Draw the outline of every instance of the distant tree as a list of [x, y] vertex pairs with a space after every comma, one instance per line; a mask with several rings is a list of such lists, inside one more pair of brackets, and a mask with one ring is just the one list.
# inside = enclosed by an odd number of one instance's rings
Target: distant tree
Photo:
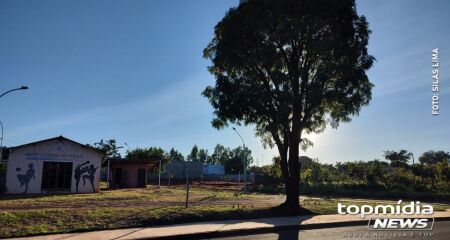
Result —
[[182, 153], [173, 148], [171, 148], [171, 150], [169, 152], [169, 156], [168, 156], [171, 161], [184, 161], [184, 157]]
[[119, 147], [118, 147], [115, 139], [105, 140], [101, 139], [100, 141], [93, 144], [93, 147], [98, 149], [106, 153], [105, 158], [105, 159], [112, 158], [121, 158], [121, 156], [119, 152]]
[[163, 159], [168, 160], [169, 158], [167, 154], [162, 148], [158, 147], [150, 147], [148, 148], [136, 148], [127, 152], [126, 158], [131, 159], [150, 159], [159, 158]]
[[4, 160], [9, 158], [9, 148], [5, 146], [4, 145], [1, 149], [0, 147], [1, 155], [0, 153], [1, 157], [0, 161]]
[[406, 150], [402, 150], [396, 151], [389, 150], [384, 152], [384, 157], [391, 162], [391, 166], [394, 167], [406, 167], [408, 163], [408, 162], [412, 157], [412, 153], [411, 153]]
[[[162, 148], [158, 147], [151, 147], [147, 148], [136, 148], [131, 150], [127, 152], [126, 158], [129, 159], [133, 160], [134, 159], [138, 160], [145, 159], [161, 159], [162, 167], [163, 167], [170, 161], [170, 157], [169, 156]], [[154, 168], [150, 170], [154, 172], [158, 169], [159, 164], [158, 164], [154, 166]]]
[[230, 149], [223, 146], [224, 145], [217, 144], [214, 149], [214, 151], [210, 158], [210, 161], [207, 163], [214, 164], [219, 164], [223, 165], [230, 157], [230, 153], [231, 151]]
[[404, 168], [398, 167], [394, 168], [393, 169], [393, 170], [388, 172], [383, 175], [384, 182], [389, 188], [394, 189], [412, 189], [416, 184], [421, 182], [419, 177], [414, 176], [414, 175], [411, 171]]
[[436, 164], [436, 179], [438, 179], [440, 181], [450, 181], [450, 164], [449, 162], [441, 161]]
[[311, 158], [307, 156], [301, 156], [299, 157], [300, 167], [304, 169], [311, 168], [311, 167], [314, 163], [314, 160]]
[[378, 181], [380, 181], [382, 176], [386, 170], [388, 166], [388, 163], [386, 162], [381, 161], [377, 159], [367, 162], [368, 167], [366, 167], [366, 177], [368, 182], [371, 183], [375, 183]]
[[198, 156], [198, 152], [199, 150], [197, 146], [198, 145], [194, 145], [194, 146], [191, 151], [191, 153], [187, 156], [187, 160], [192, 161], [197, 161], [199, 160]]
[[269, 176], [270, 174], [270, 165], [266, 165], [262, 166], [251, 166], [248, 170], [249, 172], [254, 173], [260, 175], [264, 175]]
[[285, 205], [294, 212], [299, 209], [299, 180], [300, 170], [298, 158], [300, 145], [306, 147], [312, 143], [302, 138], [304, 133], [323, 132], [329, 122], [334, 129], [342, 122], [349, 122], [352, 116], [357, 115], [363, 106], [370, 102], [372, 86], [365, 72], [372, 67], [374, 58], [368, 54], [367, 47], [370, 31], [365, 17], [357, 14], [354, 0], [341, 0], [337, 1], [323, 0], [248, 0], [229, 10], [221, 21], [216, 25], [214, 37], [204, 50], [204, 57], [212, 61], [209, 71], [216, 76], [215, 86], [208, 86], [202, 94], [209, 99], [216, 117], [212, 122], [213, 126], [219, 129], [231, 123], [238, 124], [254, 125], [256, 132], [267, 146], [277, 146], [279, 153], [281, 170], [287, 195]]
[[449, 162], [450, 160], [450, 156], [449, 152], [441, 151], [428, 151], [424, 153], [419, 157], [419, 162], [423, 164], [435, 164], [439, 162]]
[[208, 150], [206, 149], [200, 149], [198, 152], [197, 157], [198, 155], [198, 161], [203, 162], [203, 163], [207, 162], [210, 157], [208, 154]]
[[246, 163], [249, 167], [253, 161], [253, 159], [251, 155], [251, 150], [246, 147], [243, 151], [243, 147], [238, 147], [234, 149], [233, 149], [230, 154], [230, 158], [225, 162], [224, 163], [224, 169], [226, 173], [236, 174], [240, 172], [242, 174], [243, 174], [244, 166], [244, 159], [246, 159]]
[[281, 178], [281, 168], [280, 164], [281, 158], [278, 156], [276, 156], [272, 158], [272, 164], [270, 170], [270, 175], [275, 178]]

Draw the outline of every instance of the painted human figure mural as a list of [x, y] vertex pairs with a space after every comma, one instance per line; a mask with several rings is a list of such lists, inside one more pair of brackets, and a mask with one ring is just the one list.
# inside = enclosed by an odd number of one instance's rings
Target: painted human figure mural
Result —
[[[28, 165], [28, 169], [25, 174], [17, 174], [17, 177], [20, 184], [20, 187], [23, 187], [25, 184], [25, 188], [23, 192], [23, 193], [27, 193], [29, 184], [32, 178], [35, 179], [35, 171], [33, 163], [29, 163]], [[20, 172], [21, 170], [21, 168], [19, 167], [15, 169], [17, 170], [15, 171]]]
[[95, 173], [98, 168], [93, 166], [95, 165], [91, 164], [87, 173], [88, 173], [87, 175], [83, 175], [83, 185], [87, 184], [86, 183], [86, 179], [88, 179], [92, 187], [93, 192], [95, 192], [94, 181]]
[[74, 177], [76, 181], [76, 188], [77, 194], [79, 191], [79, 186], [80, 180], [83, 174], [89, 170], [89, 168], [88, 166], [84, 166], [90, 163], [91, 162], [87, 161], [83, 163], [76, 166], [74, 174]]
[[88, 167], [87, 165], [91, 162], [87, 161], [83, 163], [76, 166], [74, 175], [76, 182], [76, 191], [79, 192], [79, 185], [81, 178], [83, 181], [83, 187], [86, 183], [86, 179], [88, 179], [92, 187], [93, 192], [95, 192], [94, 182], [95, 174], [98, 168], [93, 165], [95, 164], [90, 164]]

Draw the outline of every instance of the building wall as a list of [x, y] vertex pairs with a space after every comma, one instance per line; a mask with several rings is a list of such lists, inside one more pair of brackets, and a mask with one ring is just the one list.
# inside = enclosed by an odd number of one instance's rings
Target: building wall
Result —
[[[110, 182], [114, 184], [114, 169], [116, 169], [120, 168], [122, 172], [122, 180], [120, 184], [122, 186], [118, 186], [116, 187], [130, 188], [134, 188], [138, 187], [138, 169], [144, 169], [146, 170], [145, 179], [146, 184], [144, 185], [147, 185], [147, 176], [148, 168], [146, 164], [113, 164], [115, 165], [111, 167], [110, 172]], [[115, 187], [114, 185], [111, 186]]]
[[[195, 161], [172, 161], [166, 165], [162, 170], [161, 177], [163, 179], [168, 179], [170, 175], [172, 180], [173, 179], [185, 179], [186, 177], [186, 172], [188, 173], [189, 177], [190, 178], [195, 179], [199, 179], [202, 177], [203, 173], [203, 165], [201, 162]], [[158, 177], [158, 173], [149, 176], [150, 179], [157, 179]]]
[[203, 174], [204, 176], [209, 175], [217, 175], [221, 176], [225, 175], [224, 166], [220, 165], [208, 164], [204, 164], [203, 167]]
[[55, 139], [21, 147], [12, 150], [9, 155], [7, 169], [7, 176], [6, 183], [7, 193], [12, 194], [18, 194], [22, 193], [26, 194], [47, 193], [41, 190], [42, 176], [44, 162], [72, 162], [72, 172], [70, 192], [77, 193], [90, 193], [99, 191], [100, 169], [102, 156], [98, 152], [67, 140], [63, 140]]

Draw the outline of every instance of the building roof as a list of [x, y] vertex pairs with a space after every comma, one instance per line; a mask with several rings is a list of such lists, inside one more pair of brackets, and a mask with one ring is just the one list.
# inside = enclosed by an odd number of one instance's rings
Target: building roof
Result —
[[118, 158], [109, 158], [111, 159], [106, 159], [103, 164], [106, 167], [109, 161], [110, 165], [117, 164], [132, 164], [130, 165], [139, 164], [144, 164], [153, 166], [158, 164], [160, 160], [160, 158], [144, 159], [136, 159]]
[[101, 150], [85, 144], [82, 144], [73, 140], [67, 138], [61, 135], [61, 136], [56, 137], [42, 140], [29, 143], [12, 147], [8, 148], [11, 150], [12, 150], [24, 147], [41, 143], [49, 141], [59, 140], [63, 140], [71, 142], [76, 144], [80, 146], [97, 152], [103, 155], [104, 157], [105, 153], [105, 152]]

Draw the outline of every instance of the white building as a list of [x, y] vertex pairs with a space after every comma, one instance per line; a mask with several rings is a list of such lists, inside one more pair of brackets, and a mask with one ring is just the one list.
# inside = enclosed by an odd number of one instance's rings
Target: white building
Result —
[[7, 160], [6, 190], [8, 194], [32, 194], [61, 192], [84, 193], [99, 192], [100, 169], [103, 153], [95, 148], [89, 147], [61, 136], [53, 138], [26, 144], [10, 148], [9, 156]]

